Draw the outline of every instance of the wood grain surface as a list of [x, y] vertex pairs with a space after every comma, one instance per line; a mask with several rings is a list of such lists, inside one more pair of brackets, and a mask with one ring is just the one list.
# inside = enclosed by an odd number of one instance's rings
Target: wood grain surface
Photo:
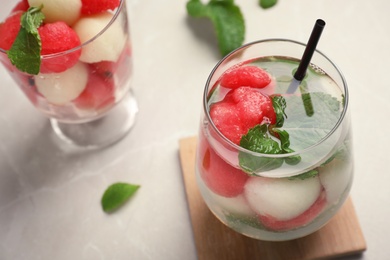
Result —
[[302, 238], [284, 242], [272, 242], [256, 240], [242, 235], [230, 229], [223, 224], [209, 211], [200, 194], [195, 179], [195, 169], [196, 137], [188, 137], [180, 140], [180, 157], [184, 182], [190, 213], [198, 257], [199, 260], [239, 260], [243, 259], [248, 260], [254, 260], [258, 259], [265, 260], [289, 260], [326, 259], [348, 255], [361, 253], [366, 250], [366, 243], [357, 218], [352, 202], [351, 198], [348, 199], [343, 207], [335, 217], [325, 226], [320, 230], [308, 236]]

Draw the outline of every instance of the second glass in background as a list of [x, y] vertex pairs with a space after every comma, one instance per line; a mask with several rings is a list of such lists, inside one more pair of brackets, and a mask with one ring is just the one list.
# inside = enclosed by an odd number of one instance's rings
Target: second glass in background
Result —
[[[5, 49], [0, 49], [0, 59], [11, 76], [36, 108], [49, 118], [54, 131], [66, 143], [82, 147], [95, 148], [106, 146], [119, 140], [127, 134], [134, 124], [138, 108], [136, 100], [131, 89], [132, 69], [132, 49], [129, 32], [128, 17], [125, 0], [118, 1], [118, 7], [113, 6], [103, 11], [99, 11], [100, 6], [93, 6], [89, 14], [86, 10], [77, 11], [81, 7], [66, 6], [72, 12], [57, 12], [61, 7], [61, 3], [56, 6], [55, 1], [51, 2], [34, 0], [35, 1], [19, 1], [9, 2], [9, 17], [21, 16], [27, 9], [29, 4], [36, 6], [43, 4], [42, 11], [45, 15], [44, 23], [39, 30], [51, 26], [58, 30], [65, 30], [78, 34], [71, 39], [62, 39], [62, 41], [76, 41], [78, 37], [81, 43], [68, 50], [41, 54], [41, 66], [39, 75], [32, 75], [22, 72], [12, 65], [5, 52], [9, 47]], [[61, 45], [61, 39], [57, 39], [57, 43], [51, 43]]]

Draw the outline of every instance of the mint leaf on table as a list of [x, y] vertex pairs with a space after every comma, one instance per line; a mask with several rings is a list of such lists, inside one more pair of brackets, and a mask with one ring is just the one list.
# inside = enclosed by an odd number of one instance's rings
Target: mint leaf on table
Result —
[[239, 7], [234, 4], [234, 0], [210, 0], [207, 4], [203, 4], [200, 0], [189, 0], [186, 6], [188, 14], [193, 17], [198, 18], [204, 17], [210, 19], [212, 22], [217, 35], [218, 45], [221, 55], [225, 56], [226, 55], [243, 44], [245, 33], [245, 25], [244, 18]]
[[277, 2], [277, 0], [259, 0], [259, 5], [263, 8], [265, 9], [273, 7]]
[[135, 192], [139, 189], [139, 187], [141, 186], [132, 184], [119, 182], [113, 184], [108, 187], [104, 193], [101, 201], [102, 207], [105, 212], [109, 212], [113, 211], [123, 205], [129, 198], [133, 196]]
[[11, 48], [7, 52], [8, 57], [13, 65], [15, 65], [19, 70], [31, 74], [36, 75], [40, 72], [41, 56], [41, 42], [40, 37], [38, 32], [38, 28], [42, 23], [45, 17], [41, 11], [42, 7], [30, 7], [21, 17], [21, 27], [15, 40]]

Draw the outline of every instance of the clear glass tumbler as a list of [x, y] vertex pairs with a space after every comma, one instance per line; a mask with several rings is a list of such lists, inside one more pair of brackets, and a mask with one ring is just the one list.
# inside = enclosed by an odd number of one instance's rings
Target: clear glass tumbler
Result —
[[270, 39], [250, 43], [239, 48], [222, 59], [215, 67], [208, 78], [205, 88], [197, 149], [196, 168], [196, 178], [202, 197], [211, 211], [219, 220], [232, 229], [242, 234], [259, 240], [276, 241], [285, 241], [305, 236], [318, 230], [328, 222], [340, 209], [348, 196], [353, 181], [353, 161], [350, 116], [348, 107], [349, 99], [347, 85], [343, 75], [334, 63], [320, 51], [315, 51], [304, 79], [294, 93], [287, 93], [306, 45], [298, 42], [284, 39]]
[[[51, 125], [55, 133], [64, 141], [73, 145], [88, 148], [95, 148], [107, 146], [119, 140], [127, 134], [134, 124], [138, 108], [136, 100], [131, 89], [132, 70], [132, 49], [130, 41], [126, 0], [118, 0], [117, 5], [102, 9], [98, 6], [85, 7], [81, 1], [20, 0], [22, 1], [8, 1], [2, 5], [2, 19], [3, 23], [0, 28], [0, 33], [4, 40], [0, 46], [0, 60], [16, 83], [35, 107], [50, 119]], [[45, 29], [47, 34], [53, 34], [55, 39], [48, 40], [44, 33], [38, 29], [42, 43], [41, 62], [39, 74], [33, 75], [21, 71], [11, 64], [6, 52], [11, 48], [7, 40], [15, 29], [15, 23], [10, 20], [19, 18], [29, 7], [42, 5], [45, 18], [41, 26], [52, 25], [51, 29]], [[44, 53], [44, 49], [55, 49], [69, 41], [66, 35], [70, 31], [76, 33], [79, 43], [70, 49]], [[55, 35], [55, 30], [59, 31], [59, 35]]]

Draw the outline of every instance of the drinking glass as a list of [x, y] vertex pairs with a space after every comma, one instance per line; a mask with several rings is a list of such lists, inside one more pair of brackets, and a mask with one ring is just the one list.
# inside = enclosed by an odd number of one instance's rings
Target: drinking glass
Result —
[[[196, 179], [201, 194], [210, 211], [223, 223], [230, 228], [246, 236], [261, 240], [272, 241], [285, 241], [305, 236], [318, 230], [328, 222], [340, 209], [348, 196], [353, 181], [353, 162], [348, 90], [346, 80], [336, 65], [320, 51], [315, 51], [305, 77], [294, 94], [287, 94], [287, 90], [292, 82], [294, 73], [305, 49], [305, 44], [285, 39], [269, 39], [250, 43], [235, 50], [221, 60], [212, 71], [205, 85], [196, 159]], [[271, 75], [271, 83], [266, 87], [254, 90], [269, 98], [284, 97], [286, 101], [284, 125], [280, 128], [289, 134], [290, 150], [275, 154], [256, 152], [243, 145], [243, 136], [238, 144], [222, 133], [236, 127], [231, 106], [238, 105], [234, 90], [221, 85], [224, 76], [238, 67], [253, 66], [261, 67]], [[281, 134], [271, 137], [276, 143], [282, 144]], [[246, 110], [251, 110], [251, 104], [256, 102], [250, 99], [239, 102], [247, 102]]]
[[[35, 107], [49, 118], [53, 130], [60, 139], [69, 144], [85, 148], [97, 148], [106, 146], [118, 141], [126, 135], [134, 125], [138, 108], [136, 100], [131, 88], [132, 68], [132, 50], [130, 40], [127, 9], [125, 0], [121, 0], [117, 8], [93, 15], [80, 15], [79, 19], [70, 25], [79, 35], [81, 44], [69, 50], [50, 54], [41, 55], [41, 68], [38, 76], [22, 72], [12, 65], [7, 56], [6, 50], [0, 48], [0, 60], [16, 83]], [[2, 5], [4, 15], [0, 20], [4, 20], [17, 8], [26, 1], [8, 1]], [[79, 58], [74, 65], [64, 70], [60, 67], [78, 54]], [[55, 68], [51, 70], [46, 67], [47, 63]], [[77, 30], [82, 31], [80, 36]], [[42, 10], [46, 9], [44, 4]]]

